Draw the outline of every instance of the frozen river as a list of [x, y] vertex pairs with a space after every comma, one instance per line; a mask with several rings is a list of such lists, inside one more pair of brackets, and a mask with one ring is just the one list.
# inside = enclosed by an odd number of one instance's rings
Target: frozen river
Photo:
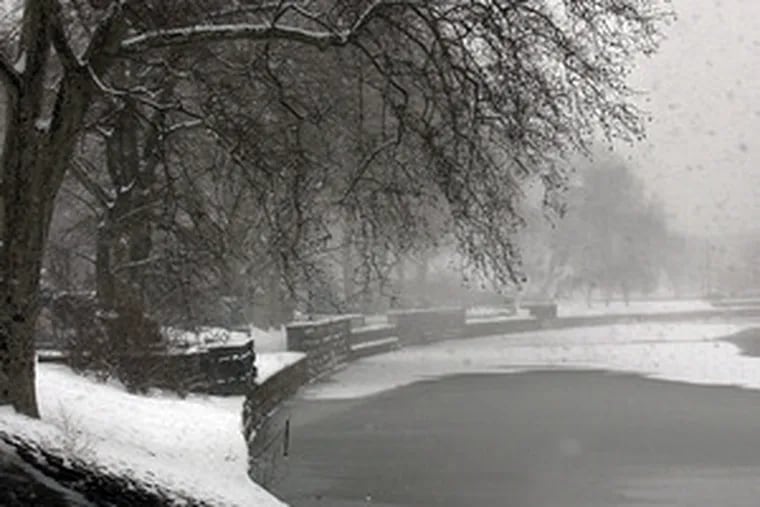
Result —
[[552, 507], [669, 506], [713, 507], [717, 505], [757, 507], [760, 485], [760, 393], [731, 387], [708, 387], [644, 379], [634, 375], [599, 372], [541, 371], [507, 375], [471, 374], [418, 383], [359, 400], [327, 401], [299, 401], [294, 409], [291, 454], [286, 477], [275, 490], [293, 506], [355, 506], [440, 507], [469, 506]]
[[291, 456], [285, 476], [274, 489], [293, 506], [393, 506], [399, 507], [452, 506], [563, 507], [658, 506], [756, 506], [760, 493], [760, 438], [760, 333], [749, 331], [737, 339], [722, 339], [755, 323], [642, 324], [553, 331], [443, 342], [364, 359], [306, 390], [293, 408]]

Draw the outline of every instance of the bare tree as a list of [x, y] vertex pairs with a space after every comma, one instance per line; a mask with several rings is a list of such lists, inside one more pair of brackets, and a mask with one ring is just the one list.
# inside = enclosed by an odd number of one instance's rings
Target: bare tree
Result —
[[670, 257], [676, 254], [677, 236], [669, 230], [663, 208], [660, 202], [647, 196], [640, 182], [624, 160], [614, 157], [599, 155], [581, 166], [577, 180], [566, 196], [567, 214], [551, 231], [536, 220], [526, 232], [527, 242], [533, 243], [525, 249], [531, 253], [530, 272], [533, 283], [532, 296], [554, 299], [562, 292], [571, 292], [575, 289], [584, 289], [589, 305], [594, 290], [601, 290], [608, 303], [616, 292], [628, 303], [632, 292], [647, 294], [656, 289], [670, 262]]
[[557, 155], [571, 147], [581, 148], [599, 124], [609, 135], [636, 136], [640, 133], [636, 112], [627, 101], [626, 70], [633, 55], [654, 50], [663, 13], [655, 0], [598, 0], [509, 2], [496, 0], [361, 0], [212, 3], [178, 0], [155, 2], [124, 0], [105, 1], [25, 0], [18, 8], [18, 28], [11, 53], [0, 59], [0, 79], [7, 95], [6, 128], [2, 158], [2, 210], [0, 261], [0, 403], [9, 403], [24, 414], [37, 415], [34, 381], [33, 327], [38, 311], [38, 289], [43, 251], [56, 197], [95, 96], [124, 95], [159, 109], [165, 106], [140, 85], [119, 82], [118, 63], [128, 60], [163, 59], [167, 49], [191, 49], [225, 43], [270, 43], [291, 54], [309, 48], [330, 52], [346, 48], [358, 51], [375, 72], [398, 132], [411, 138], [408, 146], [423, 148], [431, 163], [406, 167], [406, 181], [418, 182], [417, 188], [434, 189], [452, 211], [454, 233], [464, 253], [489, 276], [503, 282], [518, 279], [518, 256], [509, 234], [521, 222], [514, 211], [522, 174], [538, 174], [550, 193], [562, 186], [563, 176], [556, 164]]

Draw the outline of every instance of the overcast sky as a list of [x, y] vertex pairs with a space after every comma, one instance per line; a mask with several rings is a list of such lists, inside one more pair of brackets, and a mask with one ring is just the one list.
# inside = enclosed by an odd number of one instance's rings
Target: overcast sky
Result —
[[760, 0], [672, 0], [679, 19], [668, 29], [668, 37], [657, 56], [642, 61], [634, 79], [637, 88], [648, 91], [642, 104], [654, 117], [648, 128], [648, 140], [632, 148], [631, 155], [638, 172], [651, 190], [663, 196], [675, 226], [693, 233], [738, 232], [760, 232], [760, 123]]

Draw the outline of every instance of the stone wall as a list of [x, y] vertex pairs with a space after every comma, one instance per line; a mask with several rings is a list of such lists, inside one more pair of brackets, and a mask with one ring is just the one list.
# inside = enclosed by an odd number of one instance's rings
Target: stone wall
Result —
[[292, 323], [286, 327], [287, 339], [287, 349], [291, 351], [299, 351], [307, 354], [306, 366], [309, 379], [313, 379], [331, 371], [339, 365], [348, 361], [350, 357], [351, 323], [352, 318], [348, 316], [308, 322]]
[[542, 322], [534, 318], [525, 318], [523, 319], [480, 320], [471, 322], [467, 322], [464, 329], [463, 336], [469, 338], [474, 338], [492, 335], [504, 334], [520, 333], [541, 330]]
[[201, 350], [190, 352], [134, 354], [119, 360], [136, 371], [132, 377], [144, 376], [145, 387], [156, 387], [185, 392], [194, 392], [218, 395], [245, 395], [256, 376], [254, 342], [250, 340], [244, 344], [229, 346], [216, 346]]
[[[121, 369], [131, 372], [129, 377], [140, 381], [133, 386], [138, 390], [153, 387], [172, 390], [182, 393], [194, 392], [218, 395], [246, 395], [256, 375], [254, 343], [250, 340], [244, 344], [229, 346], [215, 346], [191, 352], [177, 351], [172, 353], [147, 351], [139, 354], [133, 353], [119, 358]], [[40, 351], [37, 358], [41, 362], [52, 362], [64, 364], [70, 364], [66, 353], [57, 351]]]
[[430, 309], [399, 311], [393, 311], [388, 314], [388, 321], [395, 326], [395, 331], [402, 345], [414, 345], [463, 337], [466, 321], [466, 308], [434, 308]]
[[243, 412], [243, 426], [248, 452], [248, 474], [255, 481], [266, 487], [279, 461], [287, 451], [289, 436], [289, 426], [290, 414], [286, 401], [298, 391], [298, 389], [309, 381], [306, 357], [280, 371], [260, 384], [256, 383], [246, 396]]
[[360, 358], [392, 351], [400, 347], [401, 343], [397, 335], [395, 326], [389, 325], [376, 325], [372, 326], [351, 329], [350, 347], [351, 351], [351, 360], [355, 360]]
[[244, 344], [237, 346], [221, 346], [209, 348], [201, 359], [201, 365], [204, 376], [207, 380], [207, 393], [218, 395], [245, 395], [255, 380], [256, 374], [254, 343], [252, 339]]
[[386, 325], [378, 325], [365, 327], [355, 328], [351, 330], [350, 342], [351, 346], [360, 345], [385, 339], [396, 336], [396, 326], [388, 324]]
[[256, 430], [264, 419], [279, 405], [297, 392], [300, 387], [306, 384], [309, 380], [306, 357], [278, 372], [262, 383], [256, 383], [248, 393], [245, 401], [244, 414], [248, 432]]

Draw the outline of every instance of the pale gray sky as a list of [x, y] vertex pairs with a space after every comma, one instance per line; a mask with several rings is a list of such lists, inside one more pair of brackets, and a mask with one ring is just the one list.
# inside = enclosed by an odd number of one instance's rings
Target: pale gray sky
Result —
[[760, 232], [760, 188], [760, 139], [756, 138], [760, 127], [760, 0], [672, 0], [679, 18], [668, 30], [668, 37], [657, 56], [642, 61], [634, 77], [634, 85], [649, 92], [642, 104], [654, 117], [648, 128], [648, 139], [630, 150], [638, 172], [649, 188], [665, 200], [675, 226], [693, 233], [740, 232]]

